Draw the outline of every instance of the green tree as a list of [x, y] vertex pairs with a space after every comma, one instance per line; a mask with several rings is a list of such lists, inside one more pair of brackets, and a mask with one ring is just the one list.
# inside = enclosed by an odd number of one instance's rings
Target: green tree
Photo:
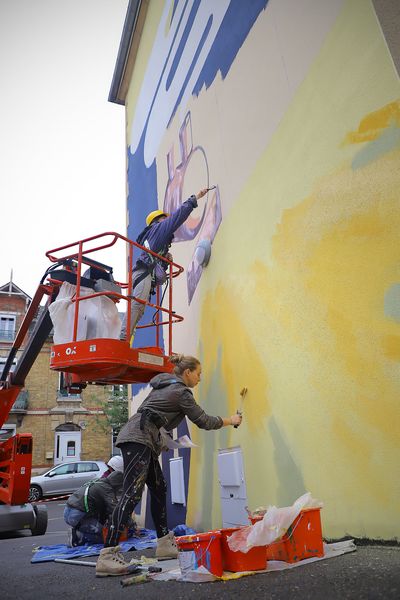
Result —
[[106, 400], [100, 402], [99, 407], [105, 415], [96, 417], [96, 424], [100, 430], [107, 432], [112, 431], [113, 439], [113, 444], [117, 436], [123, 425], [127, 422], [129, 417], [128, 412], [128, 390], [127, 385], [117, 385], [112, 388], [111, 396]]

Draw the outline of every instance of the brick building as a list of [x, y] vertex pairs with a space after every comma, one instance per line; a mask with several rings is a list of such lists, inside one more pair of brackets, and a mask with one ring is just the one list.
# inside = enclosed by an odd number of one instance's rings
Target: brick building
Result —
[[[7, 420], [0, 431], [0, 436], [4, 439], [16, 433], [28, 432], [33, 434], [33, 459], [32, 466], [38, 468], [48, 467], [61, 462], [78, 459], [85, 460], [90, 459], [107, 460], [112, 452], [112, 437], [102, 408], [111, 395], [112, 387], [89, 386], [78, 395], [69, 395], [63, 384], [63, 375], [49, 369], [50, 350], [52, 342], [51, 335], [43, 346], [26, 379], [24, 389], [17, 398]], [[12, 281], [0, 287], [0, 373], [8, 354], [31, 300], [31, 298]], [[15, 360], [15, 365], [29, 338], [30, 330]]]

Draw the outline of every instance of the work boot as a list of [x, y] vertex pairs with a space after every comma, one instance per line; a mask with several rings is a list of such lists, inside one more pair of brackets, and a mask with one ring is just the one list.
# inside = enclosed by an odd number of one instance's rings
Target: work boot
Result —
[[96, 564], [96, 576], [100, 577], [125, 575], [129, 573], [128, 567], [129, 563], [126, 562], [123, 556], [120, 552], [120, 546], [110, 547], [104, 548], [100, 551], [100, 555]]
[[68, 542], [68, 546], [71, 547], [76, 547], [83, 544], [82, 539], [82, 534], [75, 529], [77, 528], [69, 528], [67, 532]]
[[173, 532], [169, 532], [169, 533], [162, 537], [157, 539], [156, 558], [160, 559], [161, 558], [177, 558], [178, 554], [178, 550]]

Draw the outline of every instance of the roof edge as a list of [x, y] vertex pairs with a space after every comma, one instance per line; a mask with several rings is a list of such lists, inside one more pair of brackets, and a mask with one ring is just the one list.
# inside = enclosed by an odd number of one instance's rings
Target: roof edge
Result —
[[[5, 284], [1, 285], [0, 286], [0, 294], [5, 295], [21, 295], [25, 297], [30, 300], [32, 300], [32, 298], [17, 285], [12, 281], [9, 282]], [[10, 286], [10, 283], [13, 289], [9, 290]]]
[[[119, 48], [108, 100], [110, 102], [122, 105], [125, 105], [125, 99], [126, 93], [120, 93], [125, 77], [133, 39], [135, 34], [139, 15], [143, 2], [142, 0], [129, 0], [129, 4], [127, 10]], [[147, 12], [147, 2], [145, 8]]]

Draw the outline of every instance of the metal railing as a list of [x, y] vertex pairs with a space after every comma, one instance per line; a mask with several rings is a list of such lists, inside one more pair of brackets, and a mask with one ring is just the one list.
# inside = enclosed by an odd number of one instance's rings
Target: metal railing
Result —
[[[76, 274], [77, 278], [76, 293], [72, 301], [76, 304], [73, 329], [73, 341], [77, 340], [79, 308], [80, 302], [100, 296], [107, 296], [116, 301], [122, 300], [127, 302], [126, 317], [126, 331], [130, 332], [131, 316], [131, 300], [155, 309], [155, 317], [153, 322], [137, 325], [138, 329], [150, 327], [155, 329], [155, 345], [159, 348], [161, 340], [161, 327], [167, 326], [168, 337], [167, 354], [172, 355], [172, 325], [183, 320], [183, 316], [177, 314], [173, 309], [172, 303], [173, 285], [173, 279], [184, 271], [183, 267], [166, 258], [155, 253], [149, 249], [115, 232], [106, 232], [101, 234], [48, 251], [46, 255], [52, 263], [57, 263], [68, 260], [76, 262]], [[103, 291], [81, 296], [82, 265], [98, 267], [100, 263], [91, 260], [88, 256], [98, 251], [113, 247], [118, 242], [125, 243], [127, 247], [128, 281], [124, 282], [114, 281], [126, 294], [122, 294], [114, 291]], [[161, 305], [162, 301], [160, 290], [160, 286], [156, 286], [156, 299], [155, 303], [137, 298], [132, 295], [133, 288], [132, 273], [135, 262], [134, 254], [138, 255], [141, 251], [164, 263], [169, 282], [169, 286], [167, 298], [167, 307]]]

